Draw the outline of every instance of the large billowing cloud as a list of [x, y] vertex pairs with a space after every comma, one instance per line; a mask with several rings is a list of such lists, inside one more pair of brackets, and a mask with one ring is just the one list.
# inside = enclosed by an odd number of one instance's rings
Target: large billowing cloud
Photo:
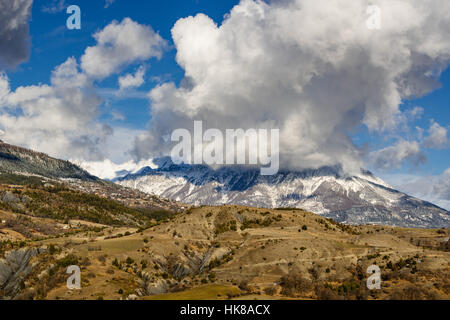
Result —
[[0, 69], [5, 68], [11, 68], [28, 59], [29, 53], [29, 28], [28, 21], [31, 15], [31, 9], [33, 0], [0, 0]]
[[[134, 153], [138, 159], [170, 151], [171, 146], [163, 144], [174, 128], [193, 128], [193, 120], [204, 120], [204, 127], [223, 128], [280, 128], [281, 160], [284, 167], [307, 168], [341, 164], [349, 171], [359, 169], [361, 165], [361, 152], [347, 135], [364, 124], [371, 132], [394, 130], [402, 116], [398, 107], [404, 99], [423, 95], [437, 87], [440, 74], [448, 66], [450, 55], [450, 2], [446, 0], [425, 1], [421, 0], [365, 0], [359, 1], [337, 0], [288, 0], [269, 3], [262, 1], [243, 0], [235, 6], [220, 26], [204, 14], [180, 19], [171, 30], [177, 53], [177, 62], [185, 71], [185, 78], [179, 88], [172, 82], [161, 84], [150, 92], [153, 122], [149, 133], [136, 141]], [[381, 30], [370, 30], [366, 23], [368, 16], [366, 10], [369, 5], [378, 5], [381, 10]]]
[[[110, 128], [95, 122], [101, 100], [96, 94], [91, 80], [79, 70], [78, 64], [74, 58], [69, 58], [66, 62], [55, 68], [52, 74], [50, 85], [44, 85], [20, 87], [4, 96], [0, 116], [0, 125], [4, 128], [6, 141], [13, 144], [26, 146], [59, 157], [66, 157], [71, 155], [94, 160], [101, 156], [98, 146], [106, 137], [112, 133]], [[4, 76], [1, 82], [5, 83], [6, 80]], [[5, 87], [4, 83], [0, 87]]]
[[[146, 59], [163, 48], [157, 48], [156, 44], [164, 45], [158, 34], [151, 32], [149, 27], [135, 23], [128, 18], [121, 23], [113, 22], [96, 35], [101, 47], [88, 48], [81, 60], [85, 64], [80, 66], [76, 59], [72, 57], [53, 69], [50, 84], [43, 84], [17, 87], [14, 91], [10, 87], [8, 76], [4, 72], [0, 74], [0, 138], [9, 143], [27, 147], [64, 159], [81, 159], [93, 161], [102, 160], [108, 155], [124, 161], [123, 153], [134, 136], [132, 130], [116, 130], [102, 123], [98, 119], [100, 112], [99, 108], [102, 102], [95, 85], [95, 79], [113, 74], [123, 67], [140, 59]], [[91, 62], [95, 57], [97, 50], [105, 50], [97, 68], [92, 68]], [[111, 144], [110, 139], [115, 139], [115, 145]]]

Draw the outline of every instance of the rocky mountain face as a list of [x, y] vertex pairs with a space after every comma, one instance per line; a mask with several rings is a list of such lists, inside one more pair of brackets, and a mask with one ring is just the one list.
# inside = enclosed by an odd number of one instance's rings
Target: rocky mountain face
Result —
[[4, 258], [0, 259], [0, 299], [7, 299], [15, 296], [22, 289], [23, 281], [33, 270], [34, 264], [30, 263], [34, 257], [46, 251], [46, 248], [23, 248], [10, 251], [5, 254]]
[[77, 179], [87, 181], [97, 181], [99, 179], [91, 175], [86, 171], [68, 161], [59, 160], [42, 153], [36, 152], [30, 150], [5, 143], [0, 140], [0, 173], [16, 173], [32, 175], [37, 175], [48, 178], [57, 179]]
[[425, 228], [450, 227], [450, 213], [432, 204], [410, 196], [395, 190], [383, 181], [366, 170], [355, 176], [346, 176], [341, 174], [339, 168], [326, 167], [316, 170], [307, 170], [298, 172], [282, 171], [273, 176], [261, 176], [258, 169], [251, 169], [224, 167], [216, 170], [204, 165], [174, 165], [169, 158], [154, 159], [155, 166], [143, 168], [137, 172], [114, 180], [117, 184], [137, 189], [144, 192], [195, 205], [211, 205], [234, 204], [257, 207], [275, 208], [282, 207], [292, 207], [301, 208], [347, 224], [380, 224], [404, 227]]

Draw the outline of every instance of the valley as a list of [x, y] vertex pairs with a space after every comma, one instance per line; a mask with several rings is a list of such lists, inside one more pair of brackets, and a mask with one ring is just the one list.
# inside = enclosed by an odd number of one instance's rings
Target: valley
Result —
[[[345, 226], [302, 210], [270, 210], [236, 206], [205, 207], [191, 209], [159, 222], [148, 228], [94, 224], [79, 224], [76, 229], [69, 232], [62, 231], [53, 236], [28, 238], [22, 236], [15, 242], [11, 239], [7, 242], [8, 250], [40, 250], [44, 253], [34, 256], [32, 263], [35, 267], [23, 280], [23, 288], [11, 298], [25, 299], [226, 299], [446, 299], [450, 297], [449, 230], [404, 229], [379, 226]], [[382, 290], [369, 291], [366, 287], [367, 267], [374, 264], [380, 266], [382, 273]], [[68, 290], [66, 286], [68, 264], [81, 266], [82, 284], [81, 290]], [[10, 228], [1, 228], [2, 233], [10, 232]]]
[[[320, 300], [433, 299], [450, 299], [450, 267], [449, 228], [404, 228], [373, 223], [345, 224], [328, 217], [297, 208], [259, 208], [255, 206], [226, 204], [218, 205], [189, 205], [174, 199], [170, 200], [96, 178], [78, 167], [45, 155], [3, 144], [0, 160], [0, 299], [38, 300], [133, 300], [316, 299]], [[374, 265], [381, 267], [381, 290], [367, 290], [367, 268]], [[79, 290], [67, 288], [68, 266], [78, 266], [81, 271], [81, 286]], [[48, 171], [49, 163], [53, 169]]]

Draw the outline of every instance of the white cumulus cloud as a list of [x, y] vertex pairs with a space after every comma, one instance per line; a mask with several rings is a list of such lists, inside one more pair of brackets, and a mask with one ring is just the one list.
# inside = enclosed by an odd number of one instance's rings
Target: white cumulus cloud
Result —
[[[74, 58], [69, 58], [66, 62], [56, 67], [52, 73], [50, 85], [27, 86], [19, 87], [15, 90], [7, 92], [3, 97], [0, 109], [0, 124], [4, 129], [5, 133], [3, 137], [9, 143], [24, 146], [64, 158], [71, 154], [90, 159], [95, 159], [102, 156], [98, 146], [111, 134], [111, 128], [94, 121], [98, 114], [98, 107], [101, 102], [95, 91], [91, 80], [79, 70], [79, 66]], [[0, 83], [7, 81], [4, 77]], [[5, 87], [4, 83], [0, 87]]]
[[139, 24], [129, 18], [126, 18], [121, 22], [114, 21], [93, 36], [97, 41], [96, 45], [86, 49], [84, 54], [81, 59], [81, 67], [85, 73], [94, 78], [101, 79], [105, 78], [118, 71], [123, 67], [137, 61], [144, 61], [153, 57], [160, 58], [166, 43], [159, 34], [155, 33], [151, 27]]
[[[359, 1], [337, 0], [291, 0], [270, 2], [242, 0], [226, 17], [220, 26], [203, 13], [178, 20], [171, 31], [177, 52], [176, 59], [185, 72], [185, 78], [179, 87], [171, 81], [157, 86], [149, 94], [152, 106], [152, 124], [147, 136], [137, 140], [133, 154], [140, 160], [159, 154], [167, 154], [172, 146], [164, 143], [165, 139], [176, 128], [192, 129], [194, 120], [203, 120], [205, 128], [233, 129], [238, 128], [280, 128], [280, 151], [282, 165], [287, 167], [308, 168], [340, 164], [347, 170], [358, 170], [362, 165], [361, 152], [348, 135], [350, 131], [366, 126], [370, 132], [396, 129], [396, 121], [402, 115], [398, 107], [404, 99], [422, 95], [438, 87], [439, 75], [448, 65], [450, 57], [450, 2], [446, 0], [427, 2], [420, 0], [365, 0]], [[396, 146], [397, 150], [387, 149], [378, 153], [379, 165], [386, 166], [382, 155], [394, 156], [394, 167], [398, 158], [422, 162], [419, 145], [404, 142]], [[382, 15], [381, 30], [369, 30], [366, 25], [368, 5], [379, 5]]]
[[426, 161], [426, 157], [421, 150], [419, 143], [415, 141], [409, 141], [401, 140], [394, 145], [375, 151], [371, 152], [369, 156], [369, 161], [377, 168], [386, 170], [394, 168], [400, 168], [405, 161], [409, 162], [415, 166], [423, 163]]
[[[0, 127], [3, 133], [1, 138], [9, 143], [26, 147], [50, 154], [55, 157], [66, 159], [81, 159], [89, 161], [101, 161], [107, 157], [121, 161], [130, 158], [126, 154], [136, 135], [140, 134], [139, 130], [110, 127], [99, 120], [102, 101], [95, 83], [98, 78], [111, 74], [139, 59], [146, 59], [160, 54], [156, 46], [164, 41], [147, 26], [138, 24], [127, 18], [120, 24], [113, 22], [95, 35], [99, 46], [87, 48], [80, 67], [76, 58], [71, 57], [53, 69], [49, 84], [21, 86], [11, 89], [8, 77], [4, 72], [0, 72]], [[96, 70], [89, 67], [92, 60], [98, 58], [101, 64]], [[123, 114], [115, 113], [112, 117], [123, 118]], [[137, 79], [142, 71], [138, 70]], [[95, 56], [100, 53], [101, 58]]]
[[133, 74], [127, 74], [118, 78], [118, 80], [120, 89], [121, 90], [128, 88], [134, 88], [142, 86], [145, 82], [144, 78], [145, 72], [145, 68], [144, 66], [140, 66], [137, 71]]
[[449, 141], [447, 135], [447, 129], [441, 126], [437, 123], [433, 122], [430, 127], [428, 131], [430, 135], [426, 138], [424, 143], [425, 147], [429, 148], [438, 149], [442, 149], [449, 146]]

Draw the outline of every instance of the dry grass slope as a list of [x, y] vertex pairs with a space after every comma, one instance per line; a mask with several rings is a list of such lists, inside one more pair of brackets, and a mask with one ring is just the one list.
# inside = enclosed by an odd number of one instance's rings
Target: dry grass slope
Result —
[[[204, 207], [188, 209], [146, 229], [123, 226], [106, 225], [100, 230], [86, 230], [57, 239], [50, 239], [25, 244], [29, 246], [51, 246], [55, 252], [38, 256], [39, 266], [24, 282], [24, 289], [18, 298], [53, 299], [240, 299], [244, 298], [303, 299], [450, 299], [450, 257], [448, 242], [449, 230], [402, 229], [382, 226], [365, 226], [349, 227], [302, 210], [294, 209], [273, 210], [236, 206]], [[65, 286], [63, 269], [58, 261], [70, 256], [82, 265], [83, 287], [78, 291], [69, 291]], [[365, 282], [368, 276], [364, 271], [373, 263], [381, 267], [383, 281], [381, 290], [368, 291]]]

